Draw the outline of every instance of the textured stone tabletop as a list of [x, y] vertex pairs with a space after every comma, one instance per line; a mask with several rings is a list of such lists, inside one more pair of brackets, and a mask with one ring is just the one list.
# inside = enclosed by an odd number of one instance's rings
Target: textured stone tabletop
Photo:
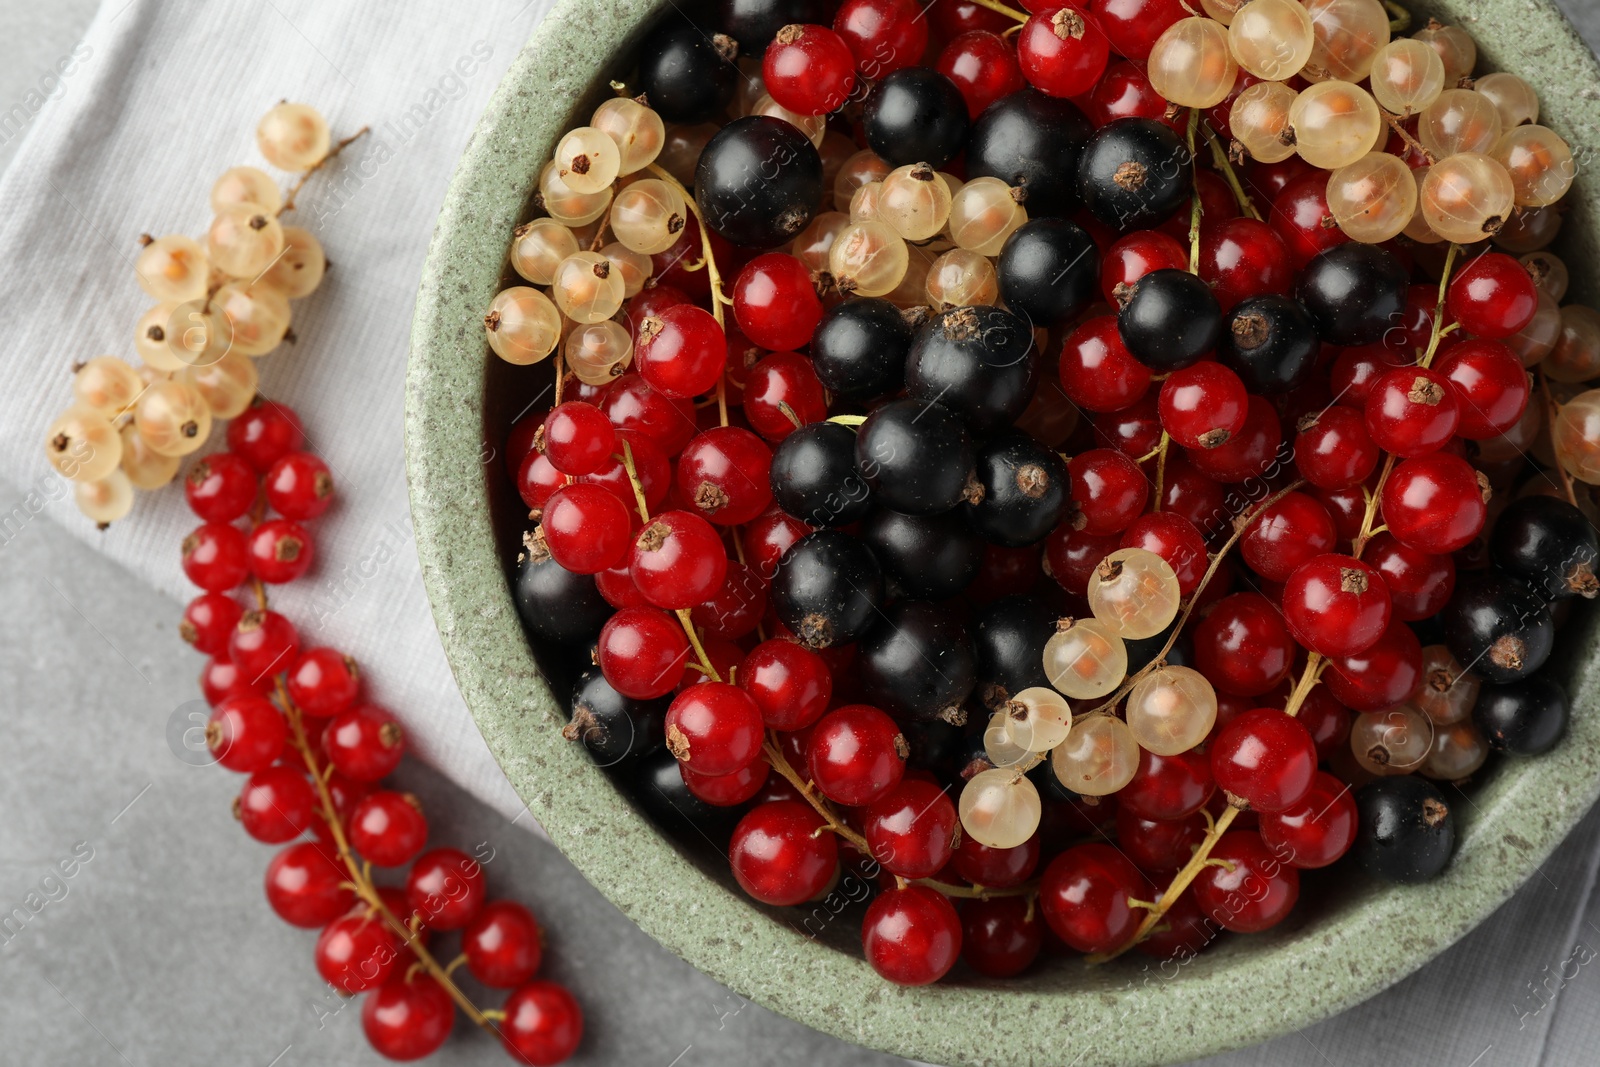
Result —
[[[313, 935], [280, 924], [261, 898], [261, 875], [272, 850], [244, 837], [229, 813], [238, 778], [212, 767], [194, 767], [174, 756], [168, 732], [196, 708], [198, 659], [175, 639], [179, 607], [40, 519], [5, 522], [0, 537], [0, 920], [0, 1010], [0, 1066], [380, 1064], [361, 1036], [357, 1009], [332, 998], [310, 964]], [[1594, 1063], [1600, 1029], [1600, 903], [1592, 899], [1600, 853], [1600, 817], [1592, 814], [1534, 878], [1486, 924], [1423, 971], [1362, 1006], [1303, 1032], [1206, 1063], [1356, 1067], [1381, 1061], [1469, 1066]], [[403, 782], [424, 800], [440, 839], [490, 851], [490, 884], [529, 904], [549, 928], [548, 974], [572, 986], [586, 1009], [589, 1035], [575, 1063], [684, 1067], [719, 1064], [893, 1064], [901, 1061], [840, 1043], [747, 1003], [661, 949], [597, 894], [551, 846], [483, 807], [425, 768], [409, 763]], [[95, 11], [91, 0], [0, 0], [0, 168], [34, 120], [33, 94], [67, 91], [48, 77]], [[486, 1037], [461, 1024], [435, 1064], [509, 1063]], [[1600, 7], [1566, 0], [1591, 43], [1600, 40]], [[24, 490], [0, 482], [0, 516], [15, 516]], [[204, 121], [204, 92], [195, 97], [196, 123]]]

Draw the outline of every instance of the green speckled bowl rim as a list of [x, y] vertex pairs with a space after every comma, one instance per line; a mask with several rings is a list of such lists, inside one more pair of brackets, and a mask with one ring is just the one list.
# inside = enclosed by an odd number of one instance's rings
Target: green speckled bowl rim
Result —
[[[1588, 809], [1600, 788], [1600, 720], [1595, 672], [1571, 668], [1595, 655], [1596, 627], [1565, 643], [1577, 711], [1569, 736], [1557, 750], [1537, 760], [1510, 761], [1456, 810], [1463, 816], [1458, 856], [1444, 877], [1424, 887], [1340, 886], [1340, 902], [1290, 928], [1254, 937], [1228, 938], [1183, 968], [1146, 966], [1138, 956], [1098, 970], [1069, 963], [1013, 984], [973, 980], [912, 990], [886, 984], [860, 958], [808, 938], [799, 917], [757, 908], [695, 865], [621, 797], [582, 751], [559, 737], [562, 714], [536, 665], [515, 612], [488, 508], [488, 444], [483, 415], [488, 362], [480, 317], [503, 277], [509, 231], [523, 218], [538, 172], [570, 114], [664, 0], [564, 0], [540, 25], [501, 83], [463, 156], [443, 205], [419, 292], [407, 378], [406, 435], [412, 512], [423, 575], [446, 653], [470, 710], [510, 782], [555, 842], [601, 892], [659, 942], [730, 988], [792, 1018], [850, 1041], [939, 1064], [1166, 1063], [1240, 1047], [1326, 1018], [1408, 975], [1479, 923], [1529, 877]], [[1582, 161], [1600, 142], [1600, 74], [1587, 48], [1548, 0], [1428, 4], [1445, 18], [1458, 11], [1482, 46], [1486, 65], [1522, 74], [1539, 89], [1548, 123], [1572, 140]], [[1573, 262], [1596, 263], [1596, 183], [1590, 183], [1565, 225], [1564, 246]]]

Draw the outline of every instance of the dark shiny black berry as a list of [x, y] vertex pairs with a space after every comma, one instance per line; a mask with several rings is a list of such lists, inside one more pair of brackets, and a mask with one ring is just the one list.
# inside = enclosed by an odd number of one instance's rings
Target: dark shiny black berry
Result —
[[789, 548], [780, 559], [770, 585], [769, 596], [778, 618], [800, 641], [812, 649], [853, 642], [877, 620], [883, 597], [883, 577], [878, 563], [865, 543], [839, 531], [823, 530], [806, 535]]
[[1579, 509], [1564, 500], [1540, 494], [1523, 497], [1510, 503], [1494, 525], [1489, 545], [1492, 562], [1498, 567], [1527, 581], [1535, 590], [1553, 599], [1580, 595], [1592, 599], [1600, 590], [1596, 575], [1600, 552], [1595, 529]]
[[[1173, 622], [1159, 634], [1146, 639], [1129, 639], [1124, 642], [1129, 664], [1128, 671], [1131, 675], [1153, 662], [1178, 624], [1176, 617]], [[1185, 633], [1165, 655], [1165, 662], [1171, 666], [1193, 666], [1192, 643]]]
[[905, 364], [913, 336], [912, 328], [899, 308], [882, 298], [853, 298], [839, 303], [825, 312], [812, 337], [810, 352], [816, 374], [824, 387], [839, 396], [861, 400], [870, 399], [898, 391], [904, 384]]
[[862, 124], [869, 147], [894, 168], [924, 162], [936, 170], [948, 163], [963, 147], [969, 128], [968, 111], [959, 89], [945, 75], [926, 67], [905, 67], [886, 76], [870, 90], [862, 107]]
[[1530, 756], [1542, 754], [1554, 747], [1565, 731], [1570, 715], [1570, 702], [1563, 686], [1542, 673], [1519, 681], [1502, 685], [1486, 684], [1482, 686], [1472, 713], [1474, 721], [1492, 749], [1517, 755]]
[[890, 402], [876, 409], [859, 428], [856, 445], [856, 468], [873, 489], [878, 505], [910, 515], [931, 515], [950, 510], [978, 488], [974, 474], [975, 457], [971, 441], [959, 416], [941, 405], [910, 399]]
[[932, 317], [916, 331], [906, 365], [906, 391], [913, 400], [940, 404], [958, 413], [974, 433], [986, 434], [1010, 425], [1027, 408], [1039, 381], [1039, 355], [1031, 326], [1017, 315], [993, 306], [970, 306], [948, 310]]
[[1091, 237], [1080, 225], [1067, 219], [1039, 218], [1022, 225], [1006, 242], [997, 263], [999, 291], [1008, 308], [1039, 326], [1051, 326], [1069, 321], [1099, 296], [1099, 252]]
[[778, 31], [788, 24], [826, 24], [830, 19], [831, 6], [820, 0], [719, 0], [716, 23], [722, 30], [737, 41], [742, 55], [759, 58]]
[[975, 660], [965, 626], [951, 607], [920, 601], [902, 601], [887, 608], [859, 642], [856, 665], [869, 701], [894, 714], [920, 719], [938, 719], [954, 723], [961, 719], [961, 706], [975, 683]]
[[1308, 314], [1319, 337], [1326, 342], [1339, 345], [1363, 345], [1382, 340], [1386, 331], [1402, 323], [1408, 279], [1406, 268], [1389, 251], [1374, 245], [1352, 242], [1330, 248], [1314, 257], [1300, 275], [1295, 296]]
[[1121, 232], [1152, 227], [1168, 219], [1179, 207], [1189, 204], [1193, 188], [1193, 170], [1185, 141], [1166, 123], [1146, 118], [1128, 118], [1114, 121], [1098, 130], [1085, 148], [1078, 169], [1078, 182], [1085, 207], [1098, 221]]
[[669, 703], [666, 699], [636, 700], [623, 696], [608, 684], [599, 668], [593, 667], [583, 672], [574, 686], [569, 707], [569, 722], [562, 733], [567, 739], [581, 742], [598, 765], [606, 767], [642, 757], [661, 747], [664, 742], [664, 718]]
[[1523, 581], [1509, 575], [1487, 572], [1459, 573], [1454, 593], [1440, 616], [1446, 644], [1456, 659], [1488, 682], [1505, 683], [1524, 679], [1546, 663], [1554, 642], [1554, 626], [1547, 602]]
[[1069, 216], [1082, 206], [1077, 180], [1079, 160], [1095, 128], [1069, 100], [1050, 97], [1030, 87], [994, 102], [976, 120], [967, 144], [966, 162], [968, 179], [990, 175], [1022, 189], [1029, 218]]
[[1032, 593], [1005, 597], [985, 607], [975, 620], [974, 643], [977, 660], [976, 697], [991, 711], [999, 710], [1011, 697], [1025, 689], [1051, 685], [1043, 669], [1044, 646], [1056, 631], [1060, 611], [1045, 597]]
[[536, 552], [528, 553], [518, 566], [515, 588], [515, 601], [524, 626], [536, 639], [562, 644], [592, 642], [615, 609], [600, 595], [593, 576], [576, 574], [561, 567], [540, 544]]
[[1237, 373], [1249, 392], [1269, 395], [1288, 391], [1303, 383], [1314, 368], [1320, 351], [1320, 342], [1309, 317], [1298, 303], [1284, 296], [1270, 294], [1247, 298], [1240, 302], [1226, 318], [1217, 347], [1218, 359]]
[[967, 524], [957, 509], [930, 516], [912, 516], [879, 507], [863, 521], [860, 534], [878, 560], [891, 587], [911, 599], [944, 600], [962, 593], [978, 573], [984, 556], [984, 542]]
[[871, 489], [855, 469], [856, 432], [851, 427], [829, 422], [817, 422], [795, 429], [774, 449], [770, 471], [770, 482], [774, 500], [787, 513], [815, 527], [843, 526], [861, 519], [871, 508]]
[[907, 721], [900, 724], [910, 750], [907, 760], [908, 767], [932, 771], [942, 779], [954, 777], [958, 759], [962, 750], [963, 736], [962, 728], [938, 719], [929, 721]]
[[691, 793], [685, 783], [678, 760], [664, 747], [643, 758], [632, 776], [633, 793], [640, 803], [657, 821], [682, 838], [692, 847], [704, 848], [708, 835], [714, 845], [724, 843], [743, 809], [712, 806]]
[[976, 474], [983, 491], [981, 498], [963, 505], [970, 525], [988, 542], [1012, 548], [1034, 544], [1044, 539], [1058, 523], [1068, 500], [1067, 469], [1058, 454], [1022, 432], [1012, 432], [989, 441], [977, 451]]
[[738, 47], [734, 39], [723, 34], [709, 34], [699, 27], [674, 20], [645, 36], [640, 48], [637, 86], [651, 107], [667, 122], [692, 124], [705, 122], [719, 116], [732, 100], [740, 76], [736, 62]]
[[766, 116], [749, 116], [731, 121], [710, 138], [696, 166], [695, 198], [703, 220], [718, 234], [735, 245], [769, 249], [790, 240], [809, 223], [822, 195], [822, 163], [817, 151], [808, 138], [790, 123]]
[[1455, 845], [1455, 822], [1452, 810], [1436, 786], [1424, 778], [1411, 775], [1381, 778], [1361, 787], [1354, 793], [1360, 819], [1354, 851], [1358, 864], [1368, 873], [1392, 882], [1414, 884], [1428, 881], [1440, 874], [1448, 864]]
[[1221, 309], [1210, 287], [1197, 276], [1183, 270], [1168, 268], [1148, 273], [1133, 284], [1130, 297], [1117, 316], [1119, 335], [1130, 353], [1149, 367], [1160, 372], [1182, 369], [1198, 361], [1215, 347], [1221, 334]]

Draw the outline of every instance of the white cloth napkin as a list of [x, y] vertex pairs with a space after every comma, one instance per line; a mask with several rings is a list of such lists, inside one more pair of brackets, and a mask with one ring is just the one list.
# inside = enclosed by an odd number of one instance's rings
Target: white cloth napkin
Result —
[[[439, 645], [411, 541], [402, 436], [403, 379], [414, 298], [435, 218], [450, 176], [487, 98], [552, 0], [452, 0], [448, 3], [291, 0], [220, 4], [188, 0], [105, 0], [86, 37], [68, 57], [54, 97], [42, 100], [0, 188], [0, 502], [0, 549], [29, 522], [49, 522], [94, 545], [181, 605], [196, 592], [181, 572], [179, 543], [195, 523], [178, 484], [140, 497], [133, 514], [103, 533], [78, 514], [68, 485], [47, 467], [42, 444], [46, 422], [69, 403], [72, 362], [110, 353], [132, 360], [134, 320], [154, 302], [138, 287], [132, 267], [141, 232], [203, 234], [210, 221], [209, 190], [218, 174], [237, 163], [263, 166], [253, 135], [259, 117], [281, 98], [313, 104], [327, 116], [336, 139], [370, 124], [371, 132], [307, 185], [290, 220], [318, 235], [333, 266], [320, 290], [294, 305], [297, 341], [258, 361], [262, 394], [295, 407], [305, 423], [309, 446], [327, 461], [336, 479], [338, 503], [311, 526], [319, 558], [307, 579], [272, 590], [273, 600], [300, 628], [303, 645], [331, 645], [354, 655], [365, 671], [369, 696], [401, 717], [415, 752], [510, 818], [523, 810], [465, 709]], [[174, 629], [172, 655], [202, 659], [181, 646]]]

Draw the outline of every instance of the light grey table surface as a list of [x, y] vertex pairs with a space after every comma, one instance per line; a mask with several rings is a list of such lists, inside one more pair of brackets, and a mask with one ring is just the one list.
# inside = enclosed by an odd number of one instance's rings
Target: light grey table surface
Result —
[[[39, 518], [0, 543], [0, 917], [34, 898], [50, 901], [15, 931], [0, 930], [0, 1065], [364, 1064], [382, 1062], [364, 1046], [356, 1010], [330, 998], [311, 965], [312, 935], [278, 923], [261, 897], [261, 875], [271, 851], [246, 839], [228, 813], [236, 777], [175, 759], [166, 739], [169, 720], [196, 697], [198, 660], [174, 639], [179, 608]], [[1600, 849], [1600, 816], [1592, 815], [1533, 880], [1480, 929], [1415, 976], [1344, 1015], [1266, 1045], [1206, 1062], [1217, 1065], [1431, 1063], [1468, 1067], [1600, 1061], [1600, 980], [1587, 965], [1600, 947], [1600, 911], [1592, 898]], [[599, 896], [554, 848], [483, 808], [426, 768], [411, 766], [404, 783], [424, 798], [441, 840], [493, 848], [491, 883], [535, 908], [550, 932], [549, 975], [572, 985], [586, 1008], [590, 1033], [575, 1063], [665, 1067], [719, 1064], [892, 1064], [900, 1061], [833, 1040], [744, 1001], [660, 948]], [[94, 0], [0, 0], [0, 114], [24, 99], [56, 56], [71, 46], [95, 10]], [[490, 1040], [463, 1024], [434, 1063], [507, 1063]], [[1563, 0], [1591, 42], [1600, 41], [1600, 9], [1585, 0]], [[0, 128], [0, 167], [10, 160], [20, 136]], [[81, 861], [70, 880], [50, 877], [75, 854]], [[0, 515], [22, 495], [0, 485]]]

